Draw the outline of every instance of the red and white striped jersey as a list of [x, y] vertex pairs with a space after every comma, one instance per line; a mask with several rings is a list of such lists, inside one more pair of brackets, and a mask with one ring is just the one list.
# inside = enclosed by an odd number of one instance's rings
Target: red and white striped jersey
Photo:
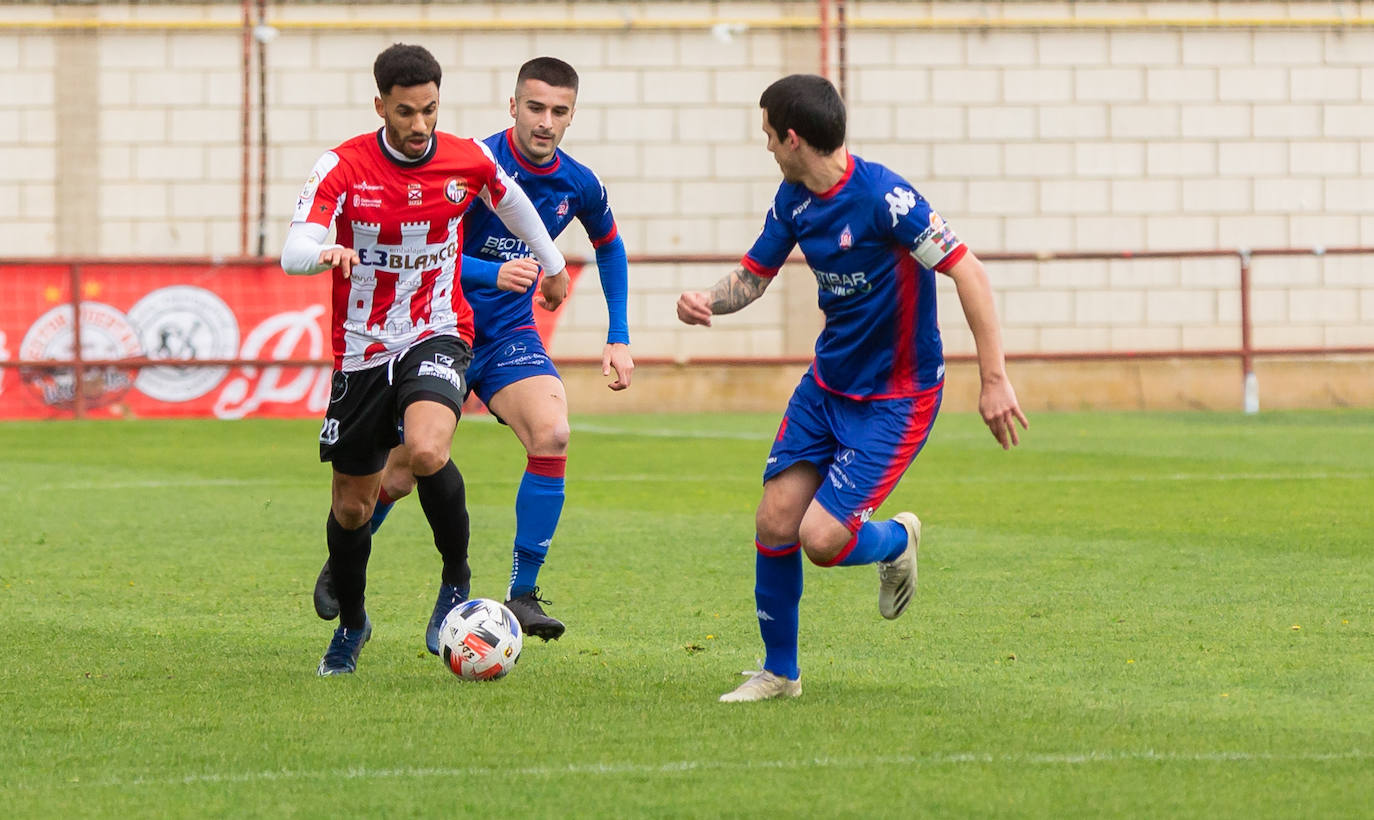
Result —
[[354, 371], [385, 364], [422, 339], [434, 335], [455, 335], [473, 343], [473, 314], [460, 286], [462, 218], [477, 195], [495, 209], [512, 183], [483, 143], [436, 131], [426, 154], [413, 161], [402, 160], [382, 146], [383, 130], [350, 139], [319, 158], [297, 202], [292, 222], [310, 222], [328, 227], [337, 219], [336, 242], [357, 252], [360, 262], [345, 279], [340, 268], [332, 270], [332, 344], [336, 369]]

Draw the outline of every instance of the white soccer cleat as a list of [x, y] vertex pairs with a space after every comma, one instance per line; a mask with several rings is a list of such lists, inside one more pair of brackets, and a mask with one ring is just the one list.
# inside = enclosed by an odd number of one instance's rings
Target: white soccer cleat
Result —
[[914, 595], [917, 583], [917, 560], [921, 529], [920, 520], [912, 512], [902, 512], [892, 517], [907, 530], [907, 547], [894, 561], [877, 563], [880, 580], [879, 609], [883, 617], [890, 620], [900, 617]]
[[746, 671], [742, 673], [751, 677], [732, 691], [724, 694], [719, 698], [719, 702], [751, 702], [780, 697], [797, 697], [801, 695], [801, 685], [799, 679], [794, 680], [776, 675], [766, 670], [761, 669], [756, 671]]

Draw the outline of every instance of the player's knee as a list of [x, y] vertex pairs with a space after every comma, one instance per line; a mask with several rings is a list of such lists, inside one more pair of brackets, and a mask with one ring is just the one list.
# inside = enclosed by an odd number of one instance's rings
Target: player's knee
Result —
[[755, 525], [757, 538], [763, 543], [772, 546], [778, 546], [798, 542], [797, 522], [790, 519], [774, 510], [766, 509], [762, 506], [757, 510]]
[[830, 526], [809, 526], [805, 520], [799, 530], [799, 538], [802, 549], [811, 562], [823, 566], [832, 566], [852, 537], [847, 531], [837, 532]]
[[530, 455], [557, 456], [566, 455], [570, 437], [570, 427], [566, 420], [561, 420], [555, 423], [541, 426], [535, 429], [532, 437]]
[[434, 474], [447, 463], [450, 457], [450, 453], [447, 442], [437, 441], [417, 442], [411, 445], [411, 455], [410, 462], [411, 472], [416, 476], [426, 476]]
[[387, 496], [394, 500], [398, 500], [410, 494], [414, 490], [416, 482], [415, 476], [408, 468], [403, 470], [389, 471], [383, 477], [382, 486]]
[[356, 498], [336, 498], [333, 503], [333, 513], [335, 518], [345, 530], [355, 530], [367, 524], [371, 518], [373, 504], [368, 501]]

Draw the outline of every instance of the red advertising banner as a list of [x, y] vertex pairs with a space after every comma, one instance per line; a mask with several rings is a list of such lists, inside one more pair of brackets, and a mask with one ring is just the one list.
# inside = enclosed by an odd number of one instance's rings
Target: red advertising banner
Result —
[[[330, 393], [329, 276], [287, 276], [272, 259], [230, 263], [137, 261], [61, 263], [0, 263], [0, 419], [69, 418], [79, 410], [86, 417], [212, 417], [231, 419], [252, 416], [298, 417], [323, 415]], [[559, 314], [536, 310], [539, 332], [548, 342]], [[78, 328], [82, 363], [79, 394], [76, 367], [58, 364], [73, 361]], [[125, 359], [167, 361], [167, 365], [137, 367], [118, 363]], [[73, 288], [80, 290], [80, 311], [73, 311]], [[582, 266], [568, 266], [575, 281]]]

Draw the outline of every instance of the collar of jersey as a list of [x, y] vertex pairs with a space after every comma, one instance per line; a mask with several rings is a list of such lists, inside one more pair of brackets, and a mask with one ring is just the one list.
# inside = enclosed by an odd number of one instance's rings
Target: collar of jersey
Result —
[[855, 162], [852, 154], [847, 154], [847, 165], [844, 173], [837, 183], [827, 190], [815, 195], [820, 199], [824, 200], [832, 198], [841, 191], [851, 178], [855, 169]]
[[521, 168], [528, 172], [539, 175], [546, 175], [551, 174], [557, 170], [560, 164], [560, 159], [555, 151], [554, 159], [549, 163], [541, 166], [533, 164], [523, 156], [513, 138], [513, 128], [509, 128], [505, 133], [506, 142], [511, 153]]
[[437, 132], [433, 133], [426, 151], [418, 158], [412, 160], [399, 158], [385, 142], [384, 127], [375, 132], [379, 149], [384, 157], [397, 166], [404, 168], [413, 168], [423, 165], [432, 159], [436, 154], [438, 141]]

